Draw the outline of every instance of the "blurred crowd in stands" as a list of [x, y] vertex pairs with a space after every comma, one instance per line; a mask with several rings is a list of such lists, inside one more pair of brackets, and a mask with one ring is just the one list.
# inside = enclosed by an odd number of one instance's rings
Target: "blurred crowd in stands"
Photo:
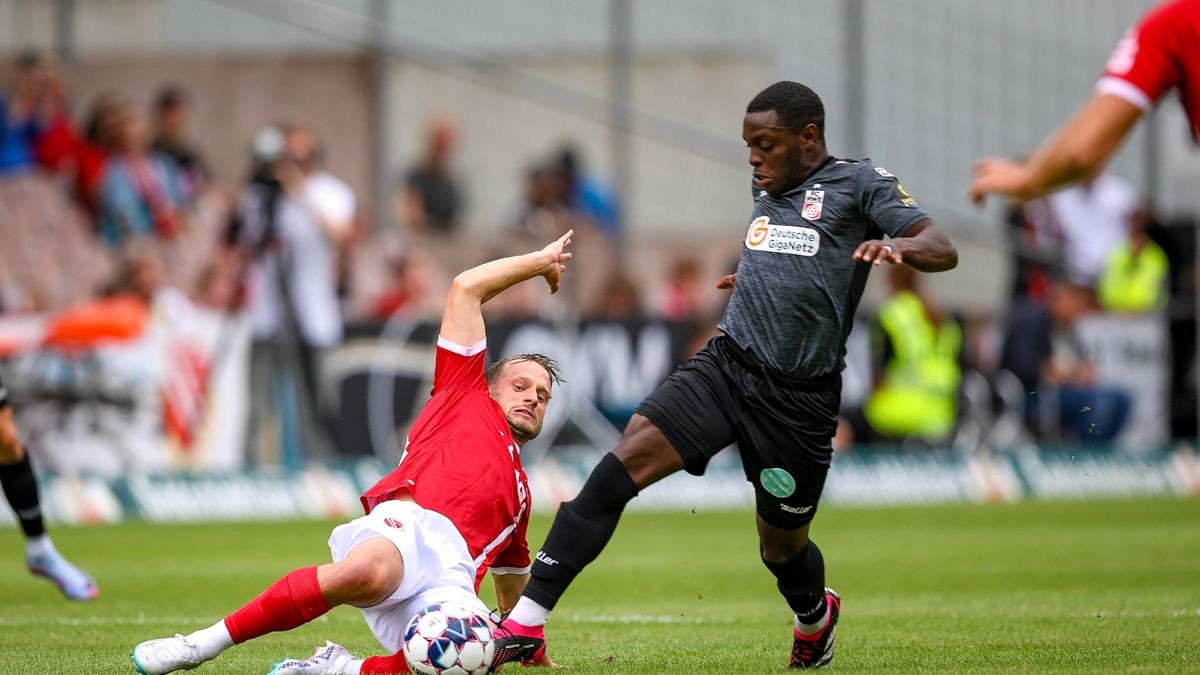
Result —
[[[725, 296], [712, 291], [713, 282], [736, 266], [736, 249], [719, 266], [687, 250], [671, 256], [649, 281], [621, 260], [622, 208], [615, 189], [588, 169], [580, 152], [569, 144], [550, 150], [524, 169], [524, 193], [502, 236], [482, 243], [470, 236], [463, 216], [471, 191], [454, 172], [459, 131], [450, 117], [430, 121], [420, 159], [397, 180], [392, 223], [370, 223], [352, 188], [324, 169], [324, 140], [302, 123], [267, 120], [252, 141], [246, 176], [212, 176], [202, 146], [189, 136], [189, 92], [175, 85], [164, 86], [148, 105], [112, 91], [88, 102], [84, 114], [70, 106], [69, 84], [50, 62], [29, 54], [12, 63], [0, 104], [0, 316], [59, 314], [107, 319], [100, 334], [122, 331], [114, 299], [136, 299], [151, 317], [192, 311], [244, 317], [251, 336], [251, 454], [270, 462], [279, 431], [279, 381], [298, 363], [297, 413], [303, 437], [324, 438], [329, 409], [322, 377], [324, 359], [342, 340], [346, 323], [435, 320], [453, 271], [489, 257], [526, 250], [575, 227], [578, 256], [567, 290], [571, 303], [549, 302], [541, 289], [526, 284], [488, 305], [490, 318], [555, 320], [564, 313], [619, 322], [649, 317], [695, 324], [697, 348], [713, 330]], [[848, 407], [839, 443], [904, 440], [943, 445], [962, 427], [965, 373], [1011, 373], [1025, 393], [1022, 415], [1032, 437], [1103, 444], [1115, 438], [1130, 415], [1130, 392], [1097, 382], [1095, 370], [1072, 333], [1076, 322], [1092, 313], [1165, 314], [1173, 298], [1193, 293], [1185, 271], [1189, 243], [1159, 224], [1130, 184], [1104, 174], [1086, 184], [1010, 211], [1015, 274], [1007, 319], [952, 314], [922, 286], [920, 274], [903, 267], [890, 271], [887, 296], [867, 322], [872, 363], [868, 395]], [[1173, 334], [1172, 396], [1185, 398], [1195, 350], [1188, 333]]]

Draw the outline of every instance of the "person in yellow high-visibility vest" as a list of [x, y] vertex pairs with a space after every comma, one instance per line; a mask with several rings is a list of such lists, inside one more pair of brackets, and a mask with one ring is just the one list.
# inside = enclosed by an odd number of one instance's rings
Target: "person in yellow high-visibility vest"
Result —
[[892, 294], [880, 308], [877, 319], [887, 356], [882, 377], [863, 408], [866, 421], [877, 435], [892, 438], [917, 438], [934, 441], [949, 437], [956, 422], [958, 391], [961, 375], [959, 360], [963, 337], [957, 322], [924, 298], [920, 291], [916, 270], [896, 265], [889, 276]]
[[1097, 293], [1101, 305], [1106, 311], [1122, 313], [1143, 313], [1165, 309], [1168, 297], [1168, 285], [1169, 263], [1167, 255], [1149, 236], [1140, 222], [1136, 222], [1128, 240], [1116, 248], [1110, 256], [1098, 282]]

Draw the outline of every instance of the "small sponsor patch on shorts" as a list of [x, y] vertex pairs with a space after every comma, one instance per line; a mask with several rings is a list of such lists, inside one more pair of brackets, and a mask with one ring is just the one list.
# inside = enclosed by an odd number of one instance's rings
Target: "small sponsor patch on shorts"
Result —
[[795, 478], [785, 470], [780, 468], [769, 468], [761, 470], [759, 478], [760, 485], [770, 494], [778, 498], [785, 498], [790, 496], [795, 492], [796, 486]]

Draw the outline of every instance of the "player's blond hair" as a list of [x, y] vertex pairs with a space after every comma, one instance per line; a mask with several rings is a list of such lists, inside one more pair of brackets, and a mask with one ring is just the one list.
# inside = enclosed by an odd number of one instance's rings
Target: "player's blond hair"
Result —
[[508, 356], [491, 365], [486, 372], [486, 379], [489, 387], [493, 385], [507, 366], [514, 363], [529, 361], [536, 363], [544, 368], [550, 376], [552, 385], [564, 381], [559, 364], [553, 359], [542, 354], [530, 353], [525, 353]]

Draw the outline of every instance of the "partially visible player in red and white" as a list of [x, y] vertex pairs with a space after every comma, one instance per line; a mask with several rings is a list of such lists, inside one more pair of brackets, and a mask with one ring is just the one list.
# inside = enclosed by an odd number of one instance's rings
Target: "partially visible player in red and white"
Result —
[[985, 158], [976, 163], [969, 197], [978, 204], [990, 193], [1022, 201], [1036, 199], [1056, 189], [1097, 174], [1114, 153], [1142, 114], [1151, 110], [1172, 90], [1178, 91], [1195, 140], [1200, 144], [1200, 0], [1169, 0], [1150, 10], [1137, 25], [1129, 30], [1113, 51], [1093, 96], [1061, 131], [1044, 143], [1027, 161], [1019, 162], [993, 157]]
[[[485, 570], [492, 570], [500, 611], [509, 611], [529, 580], [530, 558], [526, 537], [530, 492], [520, 458], [520, 447], [540, 433], [553, 384], [560, 379], [556, 362], [542, 355], [524, 354], [507, 357], [485, 370], [486, 340], [481, 305], [516, 283], [541, 276], [555, 293], [570, 253], [571, 231], [538, 252], [488, 262], [456, 276], [446, 302], [437, 346], [433, 392], [414, 423], [400, 465], [361, 497], [366, 515], [336, 528], [328, 539], [334, 563], [295, 570], [281, 578], [253, 600], [214, 625], [187, 635], [147, 641], [136, 646], [132, 656], [139, 673], [158, 674], [194, 668], [235, 644], [302, 625], [345, 603], [359, 607], [374, 635], [393, 655], [359, 660], [342, 647], [328, 642], [309, 659], [281, 661], [272, 672], [278, 675], [386, 673], [409, 672], [402, 651], [405, 625], [420, 609], [435, 603], [454, 601], [488, 614], [477, 594]], [[519, 647], [521, 657], [530, 657], [543, 646], [540, 640]]]

